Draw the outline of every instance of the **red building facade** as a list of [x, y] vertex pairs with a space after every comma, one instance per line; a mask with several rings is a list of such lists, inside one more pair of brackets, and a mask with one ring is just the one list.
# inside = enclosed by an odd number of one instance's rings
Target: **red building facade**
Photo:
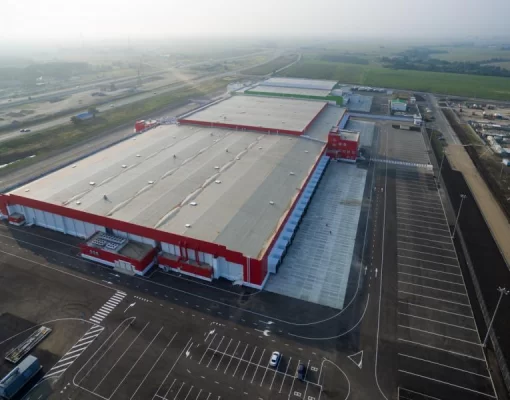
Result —
[[357, 158], [359, 147], [360, 136], [358, 132], [344, 131], [335, 126], [329, 133], [326, 154], [332, 158], [355, 162]]

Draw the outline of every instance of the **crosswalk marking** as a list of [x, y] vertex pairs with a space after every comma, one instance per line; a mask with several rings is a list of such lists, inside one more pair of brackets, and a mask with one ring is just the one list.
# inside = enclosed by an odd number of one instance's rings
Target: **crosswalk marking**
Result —
[[74, 346], [72, 346], [66, 354], [46, 373], [43, 379], [54, 378], [59, 378], [78, 358], [88, 347], [101, 333], [105, 328], [97, 325], [93, 325], [76, 343]]
[[124, 298], [127, 294], [123, 292], [117, 291], [100, 309], [96, 311], [96, 312], [89, 320], [96, 324], [100, 324], [103, 320], [103, 319], [107, 317]]

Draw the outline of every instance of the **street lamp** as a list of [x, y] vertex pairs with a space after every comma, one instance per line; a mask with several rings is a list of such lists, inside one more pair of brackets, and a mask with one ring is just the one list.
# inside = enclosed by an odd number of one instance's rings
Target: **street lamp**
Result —
[[466, 195], [465, 194], [461, 194], [460, 197], [461, 197], [461, 201], [460, 204], [456, 218], [454, 229], [451, 238], [454, 239], [458, 223], [458, 221], [460, 214], [463, 202], [466, 197]]
[[492, 326], [496, 316], [500, 303], [502, 299], [503, 295], [509, 295], [510, 291], [504, 287], [498, 287], [497, 289], [500, 293], [498, 301], [495, 308], [494, 313], [490, 322], [488, 328], [485, 338], [483, 342], [483, 347], [487, 347], [486, 346]]

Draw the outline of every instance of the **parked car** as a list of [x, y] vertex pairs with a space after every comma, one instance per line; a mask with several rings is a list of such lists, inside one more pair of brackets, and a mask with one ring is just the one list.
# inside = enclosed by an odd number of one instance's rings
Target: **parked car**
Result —
[[276, 351], [272, 353], [270, 358], [269, 365], [272, 367], [277, 367], [281, 358], [281, 354], [278, 352]]
[[25, 133], [25, 132], [29, 132], [32, 130], [28, 129], [20, 129], [20, 132]]
[[303, 364], [299, 364], [297, 371], [298, 379], [302, 381], [305, 379], [306, 373], [306, 366]]

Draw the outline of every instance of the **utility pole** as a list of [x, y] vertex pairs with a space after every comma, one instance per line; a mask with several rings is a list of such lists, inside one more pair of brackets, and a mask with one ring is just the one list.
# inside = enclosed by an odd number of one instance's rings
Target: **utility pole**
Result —
[[443, 148], [443, 151], [442, 158], [440, 164], [439, 171], [438, 175], [441, 176], [442, 165], [443, 165], [444, 160], [445, 156], [445, 152]]
[[495, 308], [494, 313], [490, 322], [488, 328], [485, 338], [483, 342], [483, 347], [487, 347], [486, 346], [490, 333], [491, 329], [497, 313], [500, 303], [502, 299], [503, 295], [509, 295], [510, 291], [504, 287], [498, 287], [497, 289], [500, 293], [498, 301]]
[[460, 214], [463, 202], [466, 197], [465, 193], [460, 195], [461, 199], [461, 200], [458, 212], [456, 218], [455, 224], [452, 236], [451, 235], [452, 240], [454, 239], [457, 227]]
[[503, 170], [505, 166], [505, 164], [502, 164], [502, 165], [499, 176], [499, 180], [501, 180]]

